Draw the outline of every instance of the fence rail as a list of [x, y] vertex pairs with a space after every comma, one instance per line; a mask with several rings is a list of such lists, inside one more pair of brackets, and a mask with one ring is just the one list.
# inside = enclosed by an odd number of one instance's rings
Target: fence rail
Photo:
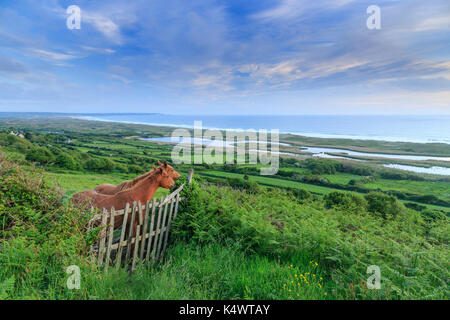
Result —
[[[125, 209], [121, 210], [116, 210], [112, 207], [110, 211], [103, 209], [101, 213], [93, 216], [89, 223], [89, 228], [92, 229], [101, 226], [98, 242], [91, 246], [92, 259], [96, 259], [99, 266], [107, 267], [112, 265], [118, 268], [122, 266], [131, 264], [131, 272], [135, 269], [136, 264], [138, 260], [145, 261], [146, 264], [156, 261], [163, 255], [166, 249], [169, 234], [172, 222], [176, 219], [178, 211], [179, 203], [182, 199], [179, 195], [185, 185], [183, 185], [166, 197], [161, 197], [159, 201], [155, 199], [143, 205], [139, 202], [126, 205]], [[119, 217], [123, 219], [120, 227], [114, 227], [114, 221]], [[191, 181], [192, 173], [190, 173], [189, 183]]]

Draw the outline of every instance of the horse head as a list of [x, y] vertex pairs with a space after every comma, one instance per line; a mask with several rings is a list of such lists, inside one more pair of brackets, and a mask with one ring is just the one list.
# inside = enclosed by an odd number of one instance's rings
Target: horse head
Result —
[[162, 177], [160, 181], [160, 186], [167, 189], [171, 189], [175, 184], [175, 180], [179, 179], [180, 178], [180, 174], [173, 169], [170, 165], [169, 166], [165, 160], [163, 164], [159, 161], [158, 160], [159, 169]]

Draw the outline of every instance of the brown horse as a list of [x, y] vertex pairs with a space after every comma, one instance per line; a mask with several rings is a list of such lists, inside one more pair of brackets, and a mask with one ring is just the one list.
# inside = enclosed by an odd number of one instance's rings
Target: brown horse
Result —
[[[140, 201], [143, 204], [152, 199], [159, 186], [170, 190], [174, 185], [176, 180], [180, 177], [180, 174], [173, 169], [167, 162], [162, 163], [158, 161], [159, 167], [154, 170], [130, 189], [123, 190], [113, 195], [105, 195], [92, 190], [81, 192], [74, 195], [73, 198], [75, 203], [89, 202], [94, 207], [100, 209], [104, 208], [110, 210], [113, 206], [115, 210], [121, 210], [125, 208], [126, 204]], [[119, 228], [122, 224], [124, 215], [120, 215], [114, 221], [114, 228]], [[135, 226], [136, 226], [139, 219], [136, 219]]]
[[98, 186], [94, 189], [94, 191], [100, 194], [111, 195], [113, 195], [121, 191], [131, 188], [151, 174], [157, 169], [154, 165], [152, 170], [146, 173], [131, 180], [128, 180], [123, 182], [116, 186], [117, 185], [109, 184], [102, 184]]

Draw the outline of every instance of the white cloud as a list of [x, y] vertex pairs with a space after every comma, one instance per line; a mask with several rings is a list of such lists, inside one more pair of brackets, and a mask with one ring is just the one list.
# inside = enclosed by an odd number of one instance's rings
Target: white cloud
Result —
[[89, 51], [101, 54], [114, 54], [116, 51], [112, 49], [104, 48], [99, 48], [87, 46], [82, 46], [81, 48], [87, 51]]
[[68, 60], [77, 58], [77, 56], [70, 54], [61, 53], [49, 51], [47, 50], [37, 49], [33, 49], [32, 52], [36, 54], [45, 59], [52, 60]]
[[331, 9], [343, 6], [356, 1], [357, 0], [324, 0], [320, 1], [302, 0], [281, 0], [278, 6], [255, 14], [251, 17], [264, 20], [281, 19], [287, 19], [296, 18], [301, 16], [310, 10], [317, 9]]
[[440, 17], [435, 17], [426, 19], [417, 24], [414, 28], [413, 31], [419, 32], [428, 31], [437, 31], [442, 30], [440, 31], [450, 30], [450, 16], [442, 16]]
[[90, 24], [94, 27], [106, 37], [111, 41], [117, 44], [121, 44], [123, 40], [122, 36], [120, 32], [120, 26], [114, 22], [109, 18], [103, 15], [97, 13], [82, 11], [82, 21]]

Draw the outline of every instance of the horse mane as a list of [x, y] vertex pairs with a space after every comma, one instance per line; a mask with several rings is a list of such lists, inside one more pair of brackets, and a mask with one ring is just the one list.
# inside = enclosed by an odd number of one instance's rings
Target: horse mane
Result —
[[153, 174], [158, 170], [158, 168], [154, 168], [154, 169], [146, 173], [131, 180], [128, 180], [123, 182], [116, 187], [120, 190], [118, 191], [121, 191], [134, 187], [137, 184], [144, 179]]

